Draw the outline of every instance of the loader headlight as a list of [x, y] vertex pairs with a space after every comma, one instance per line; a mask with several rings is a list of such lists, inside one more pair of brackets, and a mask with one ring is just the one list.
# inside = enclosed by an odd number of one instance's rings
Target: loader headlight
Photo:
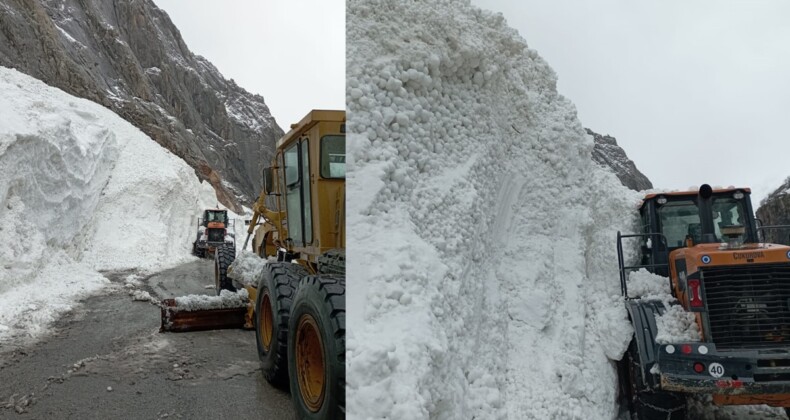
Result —
[[743, 192], [739, 191], [737, 191], [733, 194], [733, 198], [737, 199], [738, 200], [742, 199], [744, 196]]
[[667, 202], [667, 198], [663, 196], [661, 196], [657, 198], [657, 203], [660, 205], [666, 204]]

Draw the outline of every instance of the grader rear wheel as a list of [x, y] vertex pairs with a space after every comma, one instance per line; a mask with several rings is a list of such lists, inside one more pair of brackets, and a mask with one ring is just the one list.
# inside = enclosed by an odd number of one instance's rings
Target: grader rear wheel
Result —
[[298, 290], [294, 299], [290, 322], [291, 334], [288, 341], [288, 351], [290, 386], [292, 398], [299, 419], [345, 419], [345, 278], [338, 276], [307, 276], [301, 280]]
[[255, 309], [255, 326], [258, 354], [261, 364], [261, 370], [266, 380], [277, 386], [284, 386], [287, 382], [288, 371], [287, 356], [289, 323], [292, 301], [296, 292], [300, 279], [308, 274], [304, 268], [298, 264], [278, 262], [266, 264], [261, 278], [258, 285]]

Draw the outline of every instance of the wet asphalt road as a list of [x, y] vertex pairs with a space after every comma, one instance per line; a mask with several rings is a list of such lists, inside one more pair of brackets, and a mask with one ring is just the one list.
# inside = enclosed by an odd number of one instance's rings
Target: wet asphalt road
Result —
[[[130, 273], [107, 273], [107, 277], [117, 284], [108, 294], [88, 298], [76, 309], [59, 320], [53, 327], [53, 335], [31, 346], [0, 351], [0, 418], [39, 419], [237, 419], [250, 418], [291, 420], [294, 416], [289, 393], [272, 387], [261, 376], [256, 352], [254, 331], [230, 330], [182, 333], [159, 333], [160, 309], [149, 302], [133, 301], [123, 286], [124, 280]], [[191, 293], [214, 294], [213, 290], [204, 287], [213, 283], [212, 261], [204, 260], [188, 263], [145, 279], [140, 287], [158, 299]]]

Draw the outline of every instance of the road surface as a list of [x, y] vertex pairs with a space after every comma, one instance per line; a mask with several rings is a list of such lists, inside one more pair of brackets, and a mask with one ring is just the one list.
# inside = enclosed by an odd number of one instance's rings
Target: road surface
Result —
[[[51, 336], [30, 347], [0, 350], [0, 418], [75, 419], [139, 418], [144, 419], [175, 418], [237, 419], [243, 418], [294, 419], [289, 393], [269, 386], [260, 373], [253, 331], [234, 330], [182, 333], [159, 333], [160, 309], [149, 302], [133, 300], [124, 284], [132, 273], [104, 273], [115, 284], [107, 294], [86, 299], [82, 305], [55, 323]], [[191, 293], [214, 294], [214, 290], [204, 287], [213, 283], [213, 262], [200, 259], [140, 280], [137, 288], [147, 291], [156, 299]]]

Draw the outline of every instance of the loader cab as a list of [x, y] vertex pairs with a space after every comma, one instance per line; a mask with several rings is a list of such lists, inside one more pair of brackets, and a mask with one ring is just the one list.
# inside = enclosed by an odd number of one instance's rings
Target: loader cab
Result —
[[331, 248], [344, 248], [345, 156], [345, 113], [341, 111], [314, 110], [298, 123], [291, 126], [291, 130], [278, 141], [275, 162], [271, 172], [273, 193], [277, 202], [276, 209], [285, 216], [281, 221], [286, 236], [283, 244], [291, 256], [312, 259]]
[[755, 220], [750, 199], [750, 190], [745, 188], [734, 188], [714, 190], [706, 184], [696, 191], [649, 194], [644, 200], [640, 209], [642, 232], [646, 234], [653, 233], [661, 234], [642, 239], [641, 248], [641, 265], [651, 266], [654, 273], [668, 277], [667, 261], [670, 253], [680, 248], [702, 243], [726, 243], [736, 247], [744, 243], [757, 243]]
[[227, 211], [225, 210], [208, 209], [204, 211], [202, 220], [204, 226], [208, 226], [209, 223], [220, 223], [226, 226], [228, 221]]

